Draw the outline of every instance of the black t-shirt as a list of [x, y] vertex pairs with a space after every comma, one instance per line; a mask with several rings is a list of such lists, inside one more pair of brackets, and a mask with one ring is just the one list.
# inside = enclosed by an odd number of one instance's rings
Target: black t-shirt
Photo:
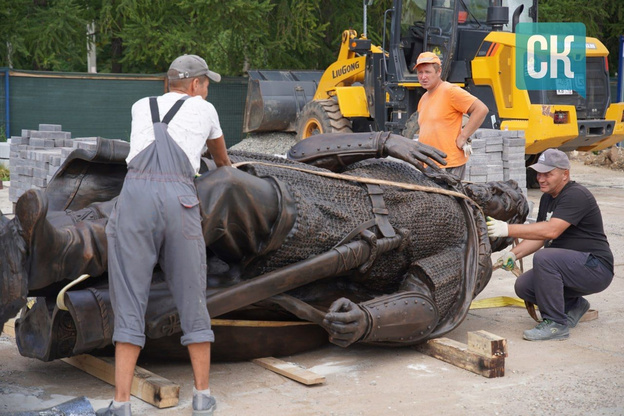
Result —
[[552, 217], [561, 219], [571, 224], [559, 237], [553, 240], [546, 240], [544, 247], [569, 249], [584, 252], [589, 252], [602, 261], [604, 265], [614, 271], [614, 259], [605, 234], [600, 210], [594, 197], [588, 189], [573, 181], [566, 184], [558, 196], [554, 198], [548, 194], [543, 194], [541, 198], [537, 221], [548, 221]]

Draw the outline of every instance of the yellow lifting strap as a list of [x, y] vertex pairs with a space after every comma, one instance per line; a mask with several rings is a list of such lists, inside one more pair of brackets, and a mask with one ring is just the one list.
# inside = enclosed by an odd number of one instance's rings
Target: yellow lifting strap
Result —
[[470, 309], [478, 309], [493, 308], [509, 306], [514, 306], [525, 307], [525, 301], [517, 297], [501, 296], [495, 296], [497, 297], [492, 297], [473, 301], [470, 306]]

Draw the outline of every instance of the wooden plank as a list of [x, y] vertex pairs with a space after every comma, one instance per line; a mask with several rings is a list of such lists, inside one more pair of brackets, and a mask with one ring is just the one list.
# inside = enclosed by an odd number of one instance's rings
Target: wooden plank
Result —
[[299, 367], [292, 363], [287, 362], [271, 357], [262, 358], [251, 360], [256, 364], [291, 379], [306, 385], [310, 385], [321, 384], [325, 382], [325, 377]]
[[488, 378], [500, 377], [504, 376], [504, 367], [505, 357], [501, 356], [487, 357], [469, 350], [467, 345], [447, 338], [436, 338], [428, 341], [415, 347], [418, 351], [456, 366], [481, 375]]
[[13, 319], [10, 319], [5, 323], [3, 327], [2, 334], [5, 335], [15, 338], [15, 318], [11, 318]]
[[468, 350], [475, 352], [488, 357], [499, 356], [508, 357], [507, 344], [507, 340], [499, 336], [493, 334], [486, 331], [481, 330], [479, 331], [472, 331], [467, 333], [468, 337]]
[[593, 309], [589, 309], [581, 318], [579, 321], [580, 322], [585, 322], [594, 320], [598, 319], [599, 315], [598, 316], [598, 311]]
[[[137, 366], [135, 372], [131, 389], [131, 394], [136, 397], [159, 408], [166, 408], [178, 405], [180, 386], [149, 371]], [[114, 359], [107, 357], [96, 357], [86, 354], [62, 359], [65, 362], [114, 386], [114, 376], [115, 372]]]

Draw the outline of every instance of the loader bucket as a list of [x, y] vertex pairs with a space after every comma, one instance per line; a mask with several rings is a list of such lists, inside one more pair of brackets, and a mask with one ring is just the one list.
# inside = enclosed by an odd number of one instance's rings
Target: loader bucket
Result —
[[306, 103], [313, 99], [316, 90], [323, 71], [291, 71], [269, 70], [251, 70], [247, 72], [249, 77], [243, 128], [243, 133], [277, 131], [285, 131], [294, 132], [296, 128], [296, 117]]

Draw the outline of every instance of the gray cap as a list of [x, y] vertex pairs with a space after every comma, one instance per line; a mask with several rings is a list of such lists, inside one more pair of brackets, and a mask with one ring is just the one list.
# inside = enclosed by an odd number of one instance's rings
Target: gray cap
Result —
[[538, 163], [528, 166], [538, 172], [543, 173], [549, 172], [554, 169], [557, 168], [568, 170], [570, 169], [570, 163], [568, 158], [566, 154], [560, 150], [554, 149], [547, 149], [538, 157]]
[[[198, 77], [204, 75], [216, 82], [220, 82], [221, 76], [217, 73], [209, 70], [207, 63], [204, 59], [196, 55], [187, 55], [185, 54], [175, 59], [170, 66], [168, 76], [170, 80], [175, 79], [180, 79]], [[176, 70], [177, 74], [171, 72]]]

